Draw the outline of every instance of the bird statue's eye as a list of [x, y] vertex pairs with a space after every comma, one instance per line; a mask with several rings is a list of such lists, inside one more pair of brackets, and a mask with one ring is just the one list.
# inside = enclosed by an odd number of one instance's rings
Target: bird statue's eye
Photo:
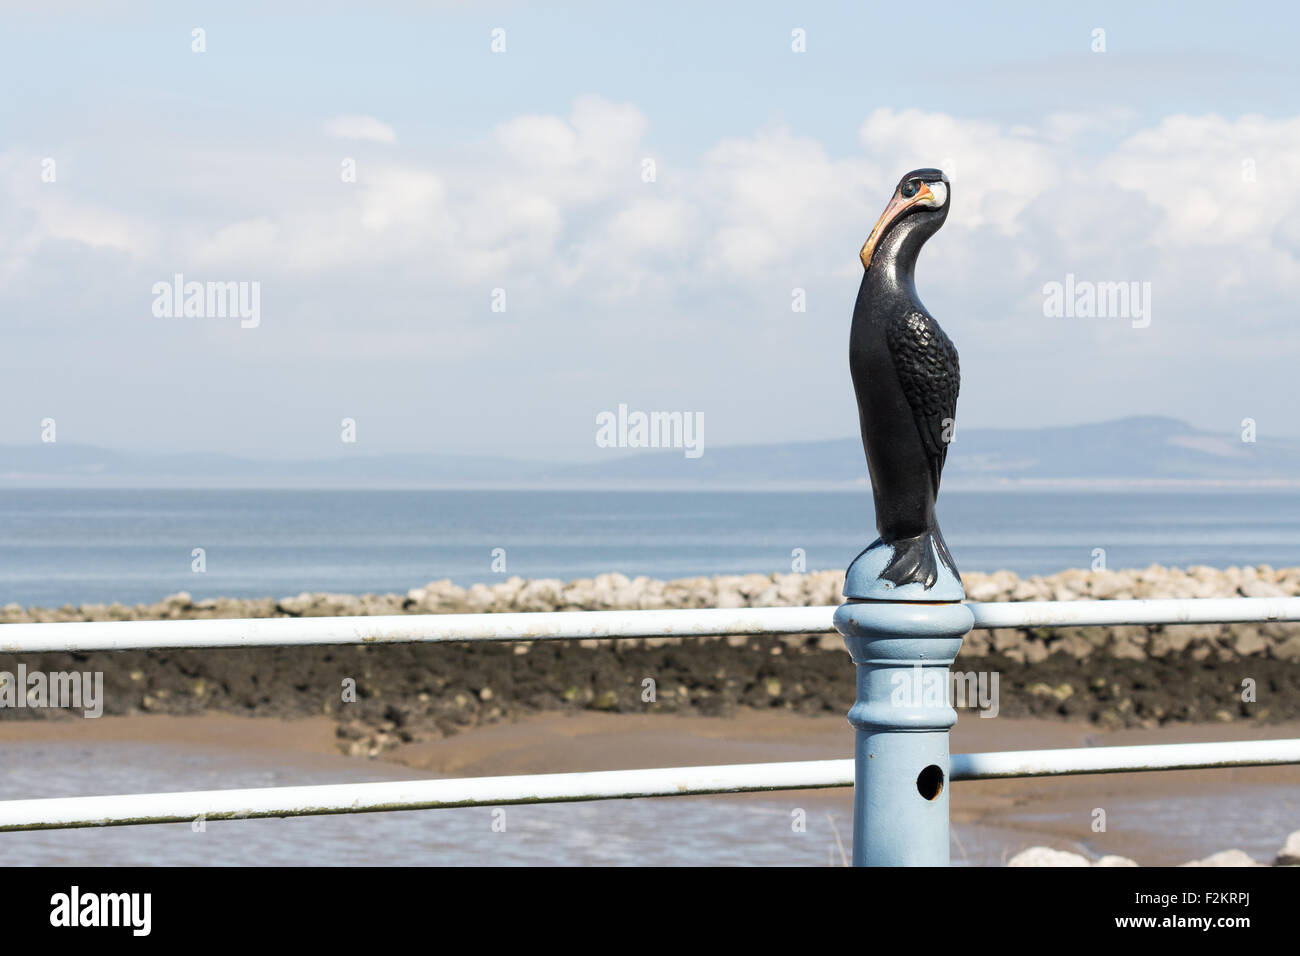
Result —
[[915, 182], [908, 182], [901, 188], [901, 195], [906, 198], [910, 198], [916, 194], [918, 190], [918, 188]]

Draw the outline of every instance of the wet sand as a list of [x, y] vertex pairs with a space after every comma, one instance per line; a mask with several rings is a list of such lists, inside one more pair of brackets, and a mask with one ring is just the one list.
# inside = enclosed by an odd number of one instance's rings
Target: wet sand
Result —
[[0, 720], [0, 743], [82, 742], [87, 743], [136, 743], [236, 749], [257, 756], [266, 753], [292, 754], [298, 757], [339, 754], [335, 720], [325, 716], [291, 719], [244, 717], [215, 712], [194, 716], [149, 715], [109, 716], [93, 719]]
[[[539, 715], [477, 728], [442, 740], [400, 745], [377, 760], [340, 755], [335, 721], [327, 717], [292, 719], [241, 717], [217, 713], [186, 717], [159, 715], [108, 716], [95, 720], [0, 721], [0, 743], [150, 744], [238, 756], [251, 764], [307, 767], [320, 771], [362, 768], [394, 777], [465, 776], [841, 758], [852, 754], [852, 732], [842, 716], [799, 716], [781, 711], [743, 711], [731, 718], [593, 713]], [[1179, 863], [1232, 847], [1210, 835], [1222, 814], [1241, 806], [1277, 807], [1277, 819], [1256, 810], [1247, 824], [1270, 830], [1262, 837], [1280, 846], [1287, 833], [1300, 828], [1293, 802], [1275, 800], [1278, 795], [1300, 793], [1300, 767], [1270, 767], [966, 782], [953, 788], [952, 818], [966, 836], [998, 845], [1002, 859], [1027, 846], [1046, 845], [1094, 856], [1117, 853], [1151, 865]], [[1170, 725], [1158, 730], [1130, 729], [1103, 731], [1092, 725], [1055, 720], [963, 717], [953, 732], [953, 752], [1291, 737], [1300, 736], [1300, 721], [1263, 727], [1242, 724]], [[788, 802], [834, 816], [846, 830], [851, 808], [851, 790], [679, 798], [685, 800]], [[1108, 813], [1107, 831], [1094, 833], [1092, 825], [1098, 807]], [[953, 852], [956, 862], [966, 850], [958, 839]]]
[[[491, 726], [435, 743], [402, 745], [386, 756], [393, 761], [442, 775], [483, 776], [501, 774], [627, 769], [640, 767], [844, 758], [853, 754], [853, 734], [843, 717], [806, 717], [759, 710], [739, 719], [601, 714], [538, 717], [510, 725]], [[952, 790], [951, 819], [979, 831], [985, 838], [1014, 846], [1006, 856], [1032, 845], [1046, 845], [1096, 858], [1110, 853], [1152, 864], [1177, 864], [1232, 847], [1207, 845], [1198, 819], [1184, 819], [1176, 831], [1156, 830], [1134, 817], [1133, 807], [1151, 804], [1185, 816], [1187, 811], [1174, 808], [1187, 794], [1239, 803], [1244, 788], [1300, 787], [1300, 767], [1257, 767], [962, 782]], [[1173, 725], [1157, 730], [1128, 729], [1105, 732], [1090, 724], [1030, 719], [961, 719], [952, 734], [952, 751], [966, 752], [1300, 737], [1300, 721], [1265, 727], [1237, 724]], [[799, 804], [844, 811], [843, 819], [851, 819], [851, 790], [800, 791]], [[1106, 832], [1093, 832], [1094, 810], [1105, 809], [1110, 817]], [[1300, 823], [1298, 816], [1276, 836], [1277, 847]], [[770, 800], [771, 794], [749, 794], [713, 799]]]

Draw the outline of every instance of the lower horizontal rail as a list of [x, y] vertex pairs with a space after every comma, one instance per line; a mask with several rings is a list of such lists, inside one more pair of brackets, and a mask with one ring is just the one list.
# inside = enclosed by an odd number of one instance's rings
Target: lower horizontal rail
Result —
[[469, 778], [127, 795], [37, 799], [0, 802], [0, 831], [179, 822], [212, 820], [604, 800], [611, 799], [776, 790], [795, 790], [853, 785], [853, 760], [838, 760]]
[[[0, 831], [34, 830], [218, 820], [482, 806], [492, 806], [650, 797], [850, 787], [855, 782], [853, 759], [430, 780], [0, 801]], [[952, 755], [951, 780], [962, 780], [1223, 767], [1300, 764], [1300, 738], [1257, 741], [1045, 750]]]
[[[171, 648], [199, 648], [423, 642], [455, 642], [810, 634], [834, 632], [834, 606], [496, 613], [154, 621], [20, 623], [0, 625], [0, 653], [77, 652]], [[1135, 624], [1189, 624], [1300, 621], [1300, 597], [1290, 598], [1233, 598], [969, 603], [977, 628], [1104, 626]]]
[[951, 779], [955, 781], [1004, 778], [1067, 775], [1300, 764], [1300, 738], [1266, 740], [1032, 750], [952, 755], [951, 760]]

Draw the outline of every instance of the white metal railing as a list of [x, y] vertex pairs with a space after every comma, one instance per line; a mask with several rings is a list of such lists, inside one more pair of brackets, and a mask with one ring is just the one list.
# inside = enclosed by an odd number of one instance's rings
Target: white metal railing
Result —
[[[0, 831], [289, 816], [853, 786], [854, 760], [838, 760], [515, 776], [0, 801]], [[625, 638], [818, 633], [832, 631], [835, 607], [615, 611], [62, 623], [0, 625], [0, 653], [203, 647]], [[1300, 739], [1069, 749], [952, 755], [950, 779], [959, 780], [1216, 767], [1300, 764]], [[1300, 598], [970, 603], [977, 628], [1300, 621]]]
[[[514, 641], [804, 634], [833, 632], [835, 606], [797, 607], [398, 615], [377, 616], [0, 624], [0, 653], [77, 652], [124, 650], [418, 642]], [[1300, 621], [1300, 597], [969, 603], [977, 628], [1005, 628]]]
[[[710, 794], [850, 787], [854, 785], [854, 759], [448, 779], [19, 800], [0, 802], [0, 831], [187, 822], [198, 819], [212, 820], [299, 816]], [[1064, 749], [952, 755], [950, 777], [952, 781], [1160, 770], [1300, 764], [1300, 739]]]

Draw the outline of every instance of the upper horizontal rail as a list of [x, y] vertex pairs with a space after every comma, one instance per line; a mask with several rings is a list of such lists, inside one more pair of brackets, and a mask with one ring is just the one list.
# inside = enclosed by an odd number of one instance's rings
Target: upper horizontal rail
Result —
[[[0, 831], [48, 829], [215, 820], [579, 801], [646, 797], [847, 787], [854, 784], [853, 759], [411, 781], [407, 781], [0, 801]], [[1000, 778], [1244, 766], [1300, 764], [1300, 738], [1256, 741], [1065, 749], [952, 755], [950, 774], [952, 781]]]
[[590, 611], [195, 620], [124, 622], [80, 622], [0, 625], [0, 653], [115, 650], [187, 647], [230, 647], [425, 642], [521, 641], [576, 639], [810, 633], [833, 631], [831, 607]]
[[1009, 628], [1238, 623], [1300, 621], [1300, 597], [1282, 598], [1192, 598], [1170, 599], [1041, 601], [969, 603], [977, 628]]
[[[0, 653], [79, 652], [165, 648], [201, 648], [418, 642], [451, 642], [807, 634], [832, 632], [835, 606], [592, 611], [150, 621], [27, 623], [0, 625]], [[1300, 621], [1300, 597], [969, 603], [977, 628], [1184, 624]]]

